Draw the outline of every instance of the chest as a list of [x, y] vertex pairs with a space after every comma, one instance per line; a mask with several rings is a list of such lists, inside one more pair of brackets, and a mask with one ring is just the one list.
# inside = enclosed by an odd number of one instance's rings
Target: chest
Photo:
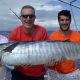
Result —
[[28, 33], [20, 32], [19, 35], [17, 37], [19, 41], [30, 41], [39, 40], [41, 37], [41, 33], [39, 31], [35, 31], [31, 33], [26, 34]]

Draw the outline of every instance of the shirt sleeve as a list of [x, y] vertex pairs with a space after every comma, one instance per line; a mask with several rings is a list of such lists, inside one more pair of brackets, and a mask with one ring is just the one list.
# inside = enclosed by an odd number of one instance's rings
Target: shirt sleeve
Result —
[[44, 28], [44, 32], [43, 30], [41, 37], [41, 40], [49, 40], [48, 34], [46, 30]]
[[16, 41], [16, 35], [17, 37], [16, 30], [14, 30], [10, 33], [9, 40], [10, 41]]
[[54, 37], [53, 32], [49, 37], [50, 40], [54, 40]]

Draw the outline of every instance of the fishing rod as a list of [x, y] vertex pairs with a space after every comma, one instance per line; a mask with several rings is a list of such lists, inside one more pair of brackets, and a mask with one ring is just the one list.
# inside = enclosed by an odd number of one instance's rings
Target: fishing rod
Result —
[[72, 3], [76, 1], [78, 0], [74, 0], [69, 3]]
[[74, 14], [71, 4], [76, 1], [78, 0], [74, 0], [70, 2], [70, 6], [73, 18], [76, 29], [78, 31], [77, 25]]
[[20, 21], [20, 17], [10, 8], [9, 9]]
[[[57, 0], [59, 1], [67, 4], [77, 8], [80, 9], [80, 7], [75, 5], [71, 4], [68, 2], [61, 0]], [[74, 2], [73, 0], [72, 2]], [[75, 0], [75, 1], [76, 1], [77, 0]]]
[[8, 3], [7, 3], [3, 1], [2, 1], [4, 5], [6, 5], [11, 12], [21, 21], [20, 17], [16, 14], [17, 13], [13, 11], [8, 5]]

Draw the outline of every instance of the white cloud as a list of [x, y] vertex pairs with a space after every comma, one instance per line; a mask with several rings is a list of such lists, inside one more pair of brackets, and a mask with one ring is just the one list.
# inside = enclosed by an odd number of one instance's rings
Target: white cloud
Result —
[[39, 21], [41, 20], [36, 20], [35, 23], [41, 25], [46, 28], [53, 27], [53, 26], [56, 27], [58, 26], [58, 21], [56, 20], [49, 20], [45, 21], [47, 20], [43, 20]]
[[[21, 7], [25, 5], [31, 5], [36, 9], [36, 13], [37, 17], [35, 18], [37, 18], [35, 23], [43, 26], [46, 28], [53, 27], [53, 26], [56, 27], [58, 26], [57, 17], [58, 12], [63, 9], [64, 9], [64, 8], [66, 4], [62, 3], [61, 5], [61, 2], [58, 0], [0, 0], [0, 17], [1, 15], [0, 20], [0, 25], [3, 27], [0, 27], [0, 30], [4, 29], [4, 26], [6, 31], [8, 29], [13, 29], [14, 27], [15, 26], [19, 24], [20, 23], [19, 19], [15, 16], [13, 12], [8, 9], [11, 8], [19, 17]], [[78, 17], [77, 21], [78, 24], [79, 22], [78, 21], [80, 21], [79, 17], [75, 15], [75, 17]], [[63, 1], [68, 1], [69, 2], [73, 0], [65, 0]], [[78, 4], [80, 1], [78, 0]], [[72, 24], [73, 26], [73, 21]], [[76, 12], [75, 10], [74, 12]], [[5, 27], [6, 25], [7, 27]]]
[[47, 5], [43, 5], [45, 6], [38, 6], [37, 5], [36, 10], [40, 10], [51, 11], [57, 11], [62, 9], [63, 8], [59, 5], [55, 6]]

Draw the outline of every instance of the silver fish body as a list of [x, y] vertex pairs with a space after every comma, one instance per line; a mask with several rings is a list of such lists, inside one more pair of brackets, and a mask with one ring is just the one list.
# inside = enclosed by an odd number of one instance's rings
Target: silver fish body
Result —
[[[80, 59], [80, 44], [75, 43], [71, 42], [67, 42], [55, 41], [36, 41], [32, 42], [21, 42], [19, 43], [14, 47], [14, 44], [10, 46], [9, 47], [4, 49], [2, 52], [2, 62], [3, 64], [12, 65], [30, 65], [28, 64], [34, 65], [43, 64], [47, 64], [47, 63], [52, 57], [57, 61], [61, 59], [63, 57], [65, 57], [67, 59], [71, 59], [73, 60]], [[13, 49], [10, 51], [9, 48]], [[14, 48], [10, 48], [13, 46]]]

